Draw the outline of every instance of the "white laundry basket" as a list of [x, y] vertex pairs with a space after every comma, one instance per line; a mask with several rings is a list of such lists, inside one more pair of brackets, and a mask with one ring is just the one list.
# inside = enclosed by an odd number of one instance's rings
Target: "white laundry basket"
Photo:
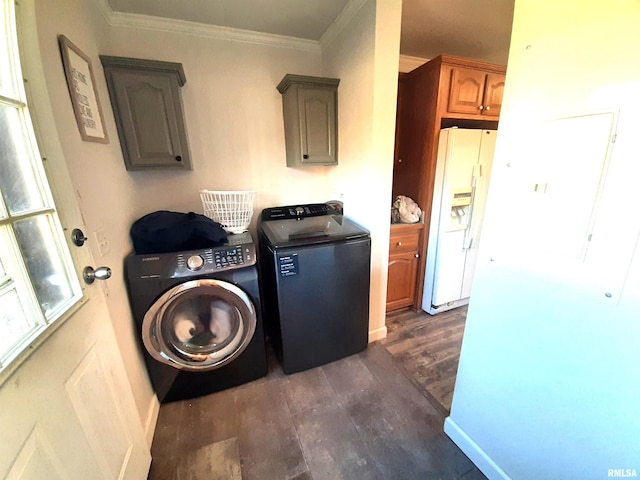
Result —
[[227, 232], [236, 234], [246, 232], [250, 223], [253, 212], [253, 204], [255, 195], [255, 191], [218, 191], [202, 190], [200, 193], [204, 211], [204, 215], [221, 224]]

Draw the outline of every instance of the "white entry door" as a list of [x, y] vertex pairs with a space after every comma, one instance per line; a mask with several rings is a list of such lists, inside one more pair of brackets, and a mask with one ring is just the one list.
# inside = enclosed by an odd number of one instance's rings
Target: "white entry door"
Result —
[[150, 454], [109, 322], [104, 303], [92, 292], [86, 292], [90, 297], [57, 331], [50, 335], [0, 388], [0, 423], [2, 430], [2, 441], [0, 445], [0, 477], [8, 479], [59, 480], [82, 479], [139, 479], [146, 478], [150, 462]]
[[[27, 79], [29, 110], [25, 105], [19, 64], [7, 69], [15, 50], [14, 0], [2, 0], [4, 37], [0, 40], [0, 59], [3, 63], [0, 85], [0, 107], [4, 166], [24, 165], [37, 171], [41, 157], [44, 161], [48, 183], [52, 186], [51, 193], [36, 180], [22, 184], [7, 180], [8, 172], [16, 172], [16, 167], [2, 170], [4, 188], [0, 206], [0, 262], [0, 327], [3, 338], [0, 343], [0, 392], [0, 479], [90, 480], [97, 479], [145, 479], [151, 459], [99, 282], [89, 285], [81, 281], [83, 267], [94, 265], [88, 245], [77, 247], [70, 240], [72, 228], [82, 228], [82, 221], [64, 161], [46, 90], [38, 48], [32, 0], [20, 1], [18, 9], [20, 39], [22, 46], [22, 68]], [[71, 250], [70, 268], [62, 276], [50, 275], [42, 280], [49, 286], [59, 285], [62, 277], [66, 278], [69, 294], [62, 314], [49, 315], [53, 307], [42, 300], [44, 290], [33, 280], [33, 270], [38, 267], [37, 249], [46, 250], [56, 241], [56, 236], [25, 234], [21, 230], [29, 221], [34, 225], [53, 225], [52, 232], [62, 230], [60, 248]], [[8, 190], [16, 197], [42, 194], [41, 214], [12, 214]], [[12, 139], [17, 128], [31, 129], [25, 120], [33, 117], [40, 149], [29, 148], [28, 133], [21, 149], [16, 148]], [[27, 315], [11, 315], [9, 306], [17, 312], [30, 309], [42, 317], [40, 323], [31, 321]], [[18, 152], [27, 156], [33, 154], [38, 162], [30, 164], [14, 161]], [[35, 311], [22, 294], [30, 289], [36, 292]], [[6, 338], [9, 334], [22, 341], [26, 348], [13, 348]], [[20, 271], [32, 281], [20, 281]], [[12, 71], [17, 71], [13, 83], [9, 77]], [[17, 94], [13, 97], [6, 93], [13, 89]], [[60, 271], [65, 272], [63, 254]], [[10, 249], [12, 244], [21, 248]]]

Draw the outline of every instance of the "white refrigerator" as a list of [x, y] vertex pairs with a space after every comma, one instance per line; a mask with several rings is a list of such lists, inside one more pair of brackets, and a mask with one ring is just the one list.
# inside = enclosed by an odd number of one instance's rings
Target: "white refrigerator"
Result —
[[427, 253], [422, 309], [431, 315], [467, 304], [470, 296], [495, 145], [496, 130], [465, 129], [454, 127], [440, 130], [433, 199]]

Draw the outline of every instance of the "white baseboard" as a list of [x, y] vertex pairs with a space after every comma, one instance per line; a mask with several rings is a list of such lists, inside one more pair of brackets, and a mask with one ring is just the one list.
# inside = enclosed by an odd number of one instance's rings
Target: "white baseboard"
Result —
[[156, 426], [159, 413], [160, 403], [156, 395], [153, 395], [150, 402], [148, 409], [147, 417], [145, 423], [145, 433], [149, 448], [151, 448]]
[[512, 480], [467, 434], [449, 417], [446, 417], [444, 425], [444, 431], [451, 439], [462, 451], [482, 472], [489, 480]]
[[386, 338], [387, 334], [387, 326], [383, 326], [376, 329], [372, 330], [369, 331], [368, 336], [368, 342], [370, 343]]

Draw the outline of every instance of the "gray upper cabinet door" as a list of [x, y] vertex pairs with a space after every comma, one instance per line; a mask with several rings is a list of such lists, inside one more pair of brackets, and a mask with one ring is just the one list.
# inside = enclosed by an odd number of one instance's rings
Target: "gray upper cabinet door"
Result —
[[185, 82], [181, 64], [116, 57], [100, 56], [105, 70], [110, 97], [127, 170], [176, 169], [192, 169], [185, 126], [180, 88]]
[[334, 165], [338, 164], [337, 143], [337, 88], [339, 83], [339, 79], [331, 79], [287, 74], [277, 87], [283, 97], [283, 113], [284, 119], [287, 165], [291, 167], [311, 165]]

